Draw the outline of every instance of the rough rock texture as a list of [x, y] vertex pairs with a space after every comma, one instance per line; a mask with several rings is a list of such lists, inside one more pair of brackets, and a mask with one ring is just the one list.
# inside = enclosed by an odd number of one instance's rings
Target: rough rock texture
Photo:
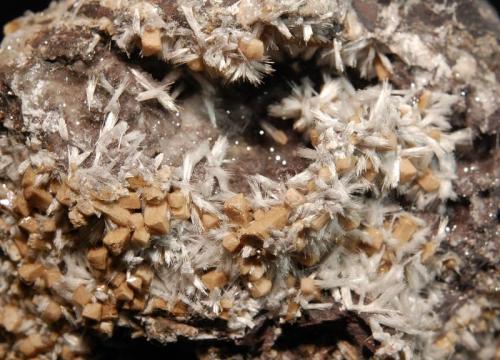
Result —
[[498, 127], [500, 122], [499, 47], [500, 22], [486, 2], [460, 0], [428, 2], [358, 0], [348, 1], [197, 1], [69, 0], [55, 3], [43, 13], [29, 15], [7, 24], [0, 54], [0, 245], [0, 358], [91, 358], [114, 351], [131, 337], [155, 341], [166, 347], [198, 344], [197, 355], [208, 359], [232, 356], [274, 358], [442, 357], [491, 359], [498, 357], [499, 221]]

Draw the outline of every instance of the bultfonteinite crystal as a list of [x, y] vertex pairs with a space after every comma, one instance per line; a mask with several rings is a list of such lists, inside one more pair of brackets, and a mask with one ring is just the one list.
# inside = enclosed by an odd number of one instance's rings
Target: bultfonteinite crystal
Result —
[[145, 338], [161, 342], [166, 349], [180, 338], [206, 358], [240, 357], [357, 359], [365, 356], [437, 359], [445, 357], [490, 359], [496, 356], [498, 270], [498, 178], [495, 167], [498, 120], [499, 21], [493, 10], [483, 1], [451, 0], [447, 2], [348, 0], [242, 0], [238, 1], [166, 0], [61, 0], [40, 14], [29, 14], [6, 25], [0, 56], [0, 358], [71, 359], [104, 356], [119, 343], [118, 357], [132, 356], [124, 338]]

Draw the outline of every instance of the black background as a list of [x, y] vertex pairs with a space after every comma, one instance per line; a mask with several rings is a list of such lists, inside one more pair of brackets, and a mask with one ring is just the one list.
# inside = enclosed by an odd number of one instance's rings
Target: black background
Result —
[[[5, 23], [13, 19], [22, 15], [25, 11], [30, 10], [36, 12], [44, 10], [50, 4], [50, 0], [0, 0], [0, 21], [2, 28]], [[1, 35], [3, 37], [3, 30]]]

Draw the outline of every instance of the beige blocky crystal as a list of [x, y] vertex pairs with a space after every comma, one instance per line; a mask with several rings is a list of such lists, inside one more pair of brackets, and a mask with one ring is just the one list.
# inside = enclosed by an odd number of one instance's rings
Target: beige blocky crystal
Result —
[[28, 203], [25, 198], [23, 194], [18, 194], [14, 199], [13, 204], [13, 208], [16, 212], [25, 217], [29, 216], [30, 214], [30, 209]]
[[8, 332], [15, 333], [22, 323], [23, 315], [21, 311], [16, 306], [12, 305], [5, 305], [1, 311], [0, 321], [2, 325]]
[[49, 289], [52, 288], [58, 284], [63, 276], [60, 271], [57, 267], [51, 267], [44, 270], [43, 275], [45, 282], [46, 285]]
[[92, 296], [88, 289], [83, 285], [79, 285], [74, 291], [72, 297], [73, 302], [81, 306], [85, 306], [87, 304], [92, 300]]
[[242, 193], [241, 193], [234, 196], [227, 200], [224, 204], [224, 210], [227, 216], [232, 220], [239, 224], [244, 225], [251, 221], [251, 205]]
[[187, 62], [187, 67], [188, 65], [189, 69], [195, 72], [199, 72], [203, 71], [205, 67], [203, 62], [200, 58], [196, 58]]
[[61, 317], [62, 315], [61, 307], [58, 303], [54, 302], [56, 301], [48, 300], [48, 304], [46, 305], [45, 309], [42, 314], [42, 317], [46, 322], [51, 323], [57, 322]]
[[169, 221], [167, 217], [168, 215], [168, 210], [166, 202], [163, 202], [158, 205], [147, 205], [144, 210], [144, 222], [148, 229], [152, 232], [160, 234], [165, 234], [169, 231], [170, 227]]
[[166, 194], [157, 187], [155, 186], [147, 186], [147, 187], [143, 189], [142, 194], [143, 199], [149, 204], [159, 204], [165, 199], [166, 195]]
[[250, 60], [261, 60], [264, 56], [264, 43], [258, 39], [253, 38], [251, 39], [241, 39], [239, 42], [239, 48], [243, 55]]
[[359, 225], [360, 224], [359, 220], [353, 218], [348, 216], [346, 216], [339, 214], [338, 217], [338, 221], [342, 228], [346, 231], [350, 231], [356, 229]]
[[374, 68], [379, 81], [389, 80], [391, 74], [390, 73], [386, 68], [378, 56], [377, 56], [374, 61]]
[[416, 175], [417, 174], [417, 170], [413, 164], [409, 159], [405, 158], [401, 158], [400, 165], [400, 181], [403, 185], [411, 181]]
[[307, 277], [308, 278], [304, 278], [300, 279], [300, 288], [301, 292], [305, 295], [314, 295], [318, 293], [318, 289], [314, 283], [314, 279], [313, 278]]
[[401, 244], [407, 243], [418, 229], [418, 225], [412, 217], [408, 215], [401, 215], [395, 223], [393, 228], [392, 235], [395, 239], [399, 240]]
[[326, 183], [328, 183], [332, 180], [333, 176], [331, 171], [328, 167], [324, 166], [319, 169], [318, 175], [321, 180]]
[[18, 349], [25, 357], [30, 358], [36, 355], [47, 347], [47, 344], [43, 338], [40, 334], [31, 334], [26, 337], [18, 342]]
[[338, 174], [343, 174], [347, 172], [353, 168], [354, 164], [354, 159], [351, 157], [342, 157], [344, 158], [340, 158], [335, 161], [336, 171], [337, 169]]
[[102, 304], [98, 303], [91, 303], [86, 305], [85, 305], [82, 312], [82, 316], [87, 319], [95, 321], [99, 321], [101, 320], [102, 308]]
[[124, 251], [127, 244], [130, 238], [130, 230], [124, 227], [120, 227], [115, 229], [108, 232], [103, 239], [103, 243], [109, 250], [115, 256], [120, 254]]
[[331, 219], [329, 214], [325, 212], [324, 212], [315, 216], [315, 218], [311, 221], [310, 225], [311, 229], [315, 230], [316, 231], [320, 231], [330, 220]]
[[126, 209], [122, 207], [117, 204], [107, 204], [100, 202], [96, 201], [92, 203], [96, 209], [100, 211], [110, 218], [111, 221], [120, 226], [127, 226], [131, 225], [131, 216], [130, 212]]
[[18, 226], [22, 229], [30, 233], [36, 233], [38, 230], [39, 225], [37, 221], [32, 217], [28, 216], [20, 220]]
[[277, 206], [279, 207], [274, 207], [264, 213], [262, 217], [251, 222], [246, 226], [240, 229], [239, 235], [242, 242], [253, 242], [254, 240], [261, 242], [268, 238], [270, 230], [280, 230], [286, 225], [288, 218], [288, 211], [285, 207]]
[[251, 294], [253, 298], [258, 298], [262, 297], [266, 295], [271, 291], [272, 287], [272, 281], [268, 279], [263, 277], [253, 282], [249, 285]]
[[37, 263], [33, 263], [31, 264], [25, 264], [21, 266], [18, 270], [18, 273], [21, 280], [27, 283], [33, 283], [35, 280], [43, 275], [42, 270], [43, 270], [43, 266], [41, 264]]
[[189, 203], [187, 198], [185, 194], [183, 194], [181, 190], [176, 190], [166, 195], [167, 197], [168, 203], [171, 209], [172, 217], [186, 220], [190, 218], [190, 214]]
[[162, 48], [161, 37], [161, 33], [160, 29], [156, 28], [148, 28], [143, 31], [141, 36], [141, 40], [142, 52], [144, 56], [149, 56], [154, 55], [160, 52]]
[[118, 206], [125, 209], [131, 209], [135, 210], [141, 208], [141, 201], [139, 195], [135, 192], [130, 192], [127, 196], [123, 197], [118, 200]]
[[367, 233], [370, 238], [370, 246], [376, 250], [380, 250], [382, 246], [383, 242], [383, 236], [382, 231], [373, 227], [368, 227], [363, 230]]
[[114, 292], [116, 299], [120, 301], [126, 301], [126, 302], [130, 301], [134, 298], [134, 294], [132, 289], [128, 286], [126, 282], [123, 282]]
[[146, 229], [145, 227], [139, 227], [141, 228], [136, 228], [132, 235], [131, 240], [134, 245], [141, 247], [146, 247], [149, 243], [151, 235], [150, 234]]
[[207, 273], [206, 273], [200, 277], [204, 285], [210, 290], [212, 290], [216, 288], [221, 288], [226, 284], [228, 280], [227, 275], [223, 272], [215, 270]]
[[24, 190], [24, 196], [28, 202], [30, 206], [31, 206], [45, 213], [52, 202], [53, 198], [51, 194], [46, 190], [35, 187], [29, 187]]
[[222, 240], [222, 244], [225, 249], [231, 253], [237, 251], [241, 244], [241, 243], [237, 235], [232, 232], [228, 232], [230, 233], [225, 234]]
[[217, 228], [219, 225], [220, 221], [218, 217], [212, 214], [208, 213], [204, 213], [201, 217], [201, 220], [205, 230], [207, 231], [211, 229]]
[[285, 202], [289, 207], [293, 208], [297, 207], [305, 202], [305, 198], [303, 194], [302, 194], [294, 188], [289, 188], [291, 189], [288, 189], [285, 195]]
[[153, 271], [149, 266], [145, 265], [141, 265], [135, 270], [134, 274], [142, 279], [143, 279], [144, 283], [148, 285], [150, 284], [154, 276], [154, 272]]
[[90, 265], [94, 268], [98, 270], [105, 270], [107, 266], [108, 252], [107, 248], [103, 247], [99, 247], [99, 248], [90, 249], [87, 254], [87, 258], [89, 262]]
[[437, 191], [440, 187], [440, 182], [439, 178], [432, 173], [432, 171], [428, 171], [422, 176], [417, 179], [418, 184], [424, 191], [429, 192], [433, 192]]
[[130, 276], [127, 280], [127, 284], [133, 289], [137, 291], [141, 291], [143, 283], [143, 279], [141, 277], [135, 276]]

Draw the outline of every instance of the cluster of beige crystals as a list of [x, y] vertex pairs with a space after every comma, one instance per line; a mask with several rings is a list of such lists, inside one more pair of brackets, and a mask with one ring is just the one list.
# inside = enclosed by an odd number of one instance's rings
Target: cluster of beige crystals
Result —
[[[138, 163], [127, 164], [127, 176], [117, 176], [115, 183], [96, 187], [85, 177], [110, 144], [120, 143], [125, 154], [128, 139], [121, 142], [128, 129], [119, 118], [120, 97], [129, 78], [110, 92], [109, 112], [99, 135], [106, 140], [96, 140], [94, 165], [82, 161], [64, 173], [49, 161], [23, 161], [22, 180], [17, 189], [2, 188], [2, 208], [7, 214], [0, 219], [0, 235], [8, 260], [2, 260], [0, 272], [6, 278], [8, 296], [0, 297], [0, 325], [10, 336], [0, 347], [0, 358], [57, 356], [67, 360], [85, 356], [85, 345], [77, 333], [82, 326], [111, 337], [117, 326], [130, 327], [134, 336], [149, 336], [151, 319], [166, 319], [166, 333], [196, 338], [200, 331], [191, 320], [196, 316], [226, 321], [235, 338], [242, 337], [260, 311], [267, 311], [284, 321], [294, 322], [305, 309], [327, 309], [335, 304], [347, 310], [373, 314], [371, 329], [381, 345], [380, 355], [409, 354], [417, 348], [411, 337], [420, 335], [426, 351], [451, 351], [447, 335], [440, 336], [432, 311], [440, 296], [419, 297], [425, 286], [430, 294], [439, 294], [430, 284], [439, 268], [457, 268], [456, 258], [435, 256], [447, 222], [444, 217], [429, 223], [418, 212], [435, 207], [454, 196], [451, 183], [454, 178], [454, 144], [469, 139], [467, 131], [452, 133], [446, 118], [457, 97], [426, 89], [392, 90], [388, 84], [393, 72], [389, 60], [372, 41], [361, 40], [364, 30], [349, 6], [342, 7], [346, 47], [341, 56], [339, 40], [327, 42], [319, 25], [338, 15], [333, 9], [322, 18], [297, 2], [273, 2], [257, 11], [252, 1], [244, 1], [226, 10], [245, 30], [234, 28], [229, 36], [218, 27], [210, 37], [206, 19], [188, 5], [179, 7], [185, 27], [172, 35], [155, 4], [132, 2], [125, 12], [116, 1], [100, 1], [118, 14], [119, 21], [99, 20], [100, 31], [107, 31], [113, 42], [124, 52], [139, 44], [142, 56], [156, 56], [198, 76], [206, 72], [232, 81], [242, 79], [258, 85], [269, 72], [270, 54], [281, 48], [308, 61], [317, 50], [331, 73], [343, 73], [344, 65], [356, 67], [364, 77], [379, 79], [378, 85], [357, 91], [344, 76], [333, 79], [325, 75], [321, 89], [316, 92], [308, 82], [294, 88], [291, 95], [268, 109], [271, 116], [294, 121], [291, 127], [306, 139], [301, 154], [310, 161], [306, 168], [282, 182], [249, 174], [250, 193], [236, 193], [224, 188], [208, 192], [190, 178], [195, 166], [203, 168], [205, 153], [191, 165], [196, 149], [184, 155], [184, 165], [176, 168], [165, 164], [149, 167], [147, 176], [132, 170]], [[164, 86], [131, 69], [132, 78], [146, 90], [136, 95], [138, 107], [146, 101], [158, 101], [168, 115], [177, 107]], [[288, 42], [293, 37], [281, 15], [300, 9], [313, 20], [300, 24], [304, 42]], [[264, 121], [260, 126], [279, 145], [287, 144], [287, 134]], [[91, 77], [86, 100], [93, 99], [96, 84]], [[68, 141], [67, 128], [58, 124], [60, 137]], [[190, 256], [199, 256], [202, 260], [186, 269]], [[220, 163], [219, 178], [241, 175], [225, 173]], [[21, 25], [12, 22], [6, 32], [15, 32]], [[418, 327], [418, 312], [422, 312], [422, 327]], [[219, 45], [223, 37], [229, 44]]]
[[[34, 289], [33, 306], [40, 310], [40, 318], [49, 325], [60, 321], [64, 313], [77, 312], [86, 324], [107, 335], [111, 335], [122, 311], [138, 312], [147, 315], [159, 311], [165, 311], [177, 318], [185, 318], [189, 312], [187, 305], [180, 301], [171, 302], [150, 294], [148, 290], [155, 270], [145, 262], [129, 271], [118, 261], [127, 249], [148, 248], [152, 237], [168, 234], [171, 221], [190, 221], [192, 212], [196, 212], [206, 232], [217, 229], [223, 220], [216, 215], [200, 210], [190, 201], [189, 194], [173, 187], [169, 192], [162, 190], [161, 183], [169, 179], [170, 169], [164, 166], [157, 174], [158, 182], [148, 182], [138, 176], [128, 178], [128, 194], [117, 199], [115, 194], [105, 190], [93, 192], [90, 198], [80, 195], [79, 183], [71, 178], [60, 181], [52, 176], [51, 168], [29, 168], [24, 172], [20, 190], [13, 199], [11, 209], [20, 231], [16, 233], [9, 249], [9, 256], [18, 263], [18, 281], [13, 282], [10, 290], [21, 294], [25, 286]], [[269, 259], [262, 247], [272, 232], [281, 231], [286, 227], [296, 229], [291, 248], [295, 260], [305, 267], [315, 266], [321, 260], [318, 256], [304, 251], [308, 235], [322, 231], [332, 220], [329, 212], [321, 212], [306, 223], [302, 220], [294, 222], [292, 216], [300, 206], [314, 196], [318, 186], [328, 186], [334, 179], [331, 170], [325, 166], [318, 169], [317, 174], [301, 188], [289, 187], [284, 194], [283, 202], [269, 208], [255, 208], [244, 194], [233, 195], [222, 204], [228, 231], [223, 233], [221, 244], [238, 265], [241, 279], [253, 298], [260, 298], [269, 294], [273, 286], [273, 275], [267, 273]], [[394, 218], [390, 216], [385, 220], [382, 228], [361, 223], [359, 217], [338, 214], [337, 220], [344, 231], [349, 232], [360, 229], [365, 238], [349, 237], [348, 246], [354, 251], [363, 251], [370, 255], [382, 250], [388, 233], [396, 242], [385, 250], [379, 272], [388, 272], [395, 257], [392, 250], [408, 242], [424, 223], [408, 213], [401, 213]], [[64, 280], [59, 267], [46, 267], [36, 259], [55, 249], [56, 231], [62, 231], [74, 241], [85, 253], [95, 285], [92, 289], [82, 284], [72, 289], [71, 298], [57, 296], [58, 283]], [[405, 184], [415, 181], [424, 192], [435, 192], [441, 183], [428, 169], [418, 169], [409, 158], [401, 158], [400, 181]], [[14, 347], [27, 358], [45, 352], [55, 344], [57, 336], [38, 333], [19, 338]], [[6, 330], [14, 334], [22, 330], [22, 324], [31, 317], [13, 302], [5, 305], [1, 313], [0, 322]], [[321, 301], [322, 295], [313, 278], [305, 276], [297, 279], [290, 273], [285, 282], [290, 289], [296, 287], [304, 296]], [[198, 275], [208, 291], [226, 286], [231, 275], [216, 268]], [[101, 238], [90, 240], [77, 232], [97, 216], [105, 220], [107, 229]], [[340, 177], [356, 168], [356, 157], [339, 158], [334, 164]], [[234, 300], [229, 297], [221, 297], [219, 315], [223, 320], [239, 314], [230, 312]], [[299, 314], [300, 304], [291, 297], [284, 316], [288, 322]], [[397, 151], [397, 140], [394, 134], [388, 134], [388, 143], [374, 150], [384, 152]], [[437, 245], [431, 241], [423, 245], [421, 256], [424, 263], [432, 257]], [[378, 171], [369, 163], [362, 175], [368, 182], [375, 183]], [[257, 250], [257, 256], [243, 258], [240, 251], [244, 245]], [[73, 358], [71, 351], [63, 346], [61, 354], [65, 360]], [[60, 209], [51, 216], [45, 215], [50, 207]], [[10, 233], [10, 225], [2, 221], [3, 232]], [[432, 136], [439, 138], [439, 130], [431, 128]]]

